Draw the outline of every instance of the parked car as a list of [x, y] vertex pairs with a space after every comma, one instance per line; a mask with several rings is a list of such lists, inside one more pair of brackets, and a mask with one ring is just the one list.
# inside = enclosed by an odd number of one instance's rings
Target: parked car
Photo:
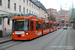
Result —
[[67, 26], [64, 26], [63, 29], [67, 29]]

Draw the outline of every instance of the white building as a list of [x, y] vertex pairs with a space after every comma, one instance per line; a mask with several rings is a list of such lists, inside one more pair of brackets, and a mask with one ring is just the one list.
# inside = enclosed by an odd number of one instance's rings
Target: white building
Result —
[[[8, 18], [5, 17], [7, 16], [2, 16], [2, 14], [16, 13], [22, 14], [20, 13], [27, 14], [28, 13], [36, 15], [39, 17], [41, 17], [46, 18], [47, 16], [47, 12], [46, 11], [44, 6], [44, 8], [42, 7], [41, 7], [31, 0], [0, 0], [0, 15], [1, 13], [0, 18], [0, 30], [4, 31], [3, 32], [3, 36], [5, 36], [11, 34], [11, 30], [12, 26], [11, 28], [12, 24], [12, 20], [11, 22]], [[6, 27], [6, 32], [5, 30]], [[42, 6], [43, 6], [43, 5], [42, 4]]]

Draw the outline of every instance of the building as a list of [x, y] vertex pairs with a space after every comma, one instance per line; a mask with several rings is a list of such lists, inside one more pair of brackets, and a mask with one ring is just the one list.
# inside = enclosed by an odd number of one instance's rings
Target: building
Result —
[[40, 1], [36, 0], [32, 0], [34, 3], [40, 7], [39, 12], [39, 16], [43, 18], [47, 18], [48, 17], [48, 13], [46, 9], [42, 3]]
[[10, 14], [11, 17], [11, 14], [15, 13], [22, 14], [20, 13], [24, 14], [28, 14], [28, 13], [36, 15], [39, 17], [43, 17], [43, 18], [47, 17], [47, 11], [43, 9], [45, 8], [42, 4], [42, 3], [39, 2], [38, 0], [35, 0], [40, 3], [38, 4], [41, 4], [43, 6], [41, 7], [37, 4], [35, 4], [37, 3], [31, 0], [0, 0], [0, 30], [4, 33], [1, 35], [5, 36], [11, 34], [11, 27], [12, 29], [11, 25], [12, 27], [12, 22], [8, 17], [8, 15], [3, 15], [6, 14]]
[[58, 13], [57, 19], [56, 19], [58, 23], [62, 23], [63, 26], [69, 26], [70, 16], [70, 12], [66, 10], [59, 10]]
[[53, 16], [54, 19], [52, 20], [56, 21], [56, 17], [59, 16], [57, 14], [57, 10], [52, 8], [48, 9], [47, 8], [47, 12], [49, 12], [51, 16], [49, 17], [52, 18]]

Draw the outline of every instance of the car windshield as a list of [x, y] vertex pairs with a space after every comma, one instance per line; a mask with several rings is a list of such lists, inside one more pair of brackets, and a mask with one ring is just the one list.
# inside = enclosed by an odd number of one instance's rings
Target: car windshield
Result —
[[15, 31], [29, 31], [29, 19], [15, 19], [17, 20], [13, 20], [13, 25], [12, 30]]
[[66, 27], [65, 25], [64, 27]]

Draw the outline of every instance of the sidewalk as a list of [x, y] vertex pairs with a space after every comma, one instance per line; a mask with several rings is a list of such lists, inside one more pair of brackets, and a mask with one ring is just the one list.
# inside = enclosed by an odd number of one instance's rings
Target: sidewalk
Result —
[[0, 43], [7, 42], [5, 41], [10, 41], [12, 39], [11, 36], [10, 34], [10, 36], [2, 37], [0, 37]]

